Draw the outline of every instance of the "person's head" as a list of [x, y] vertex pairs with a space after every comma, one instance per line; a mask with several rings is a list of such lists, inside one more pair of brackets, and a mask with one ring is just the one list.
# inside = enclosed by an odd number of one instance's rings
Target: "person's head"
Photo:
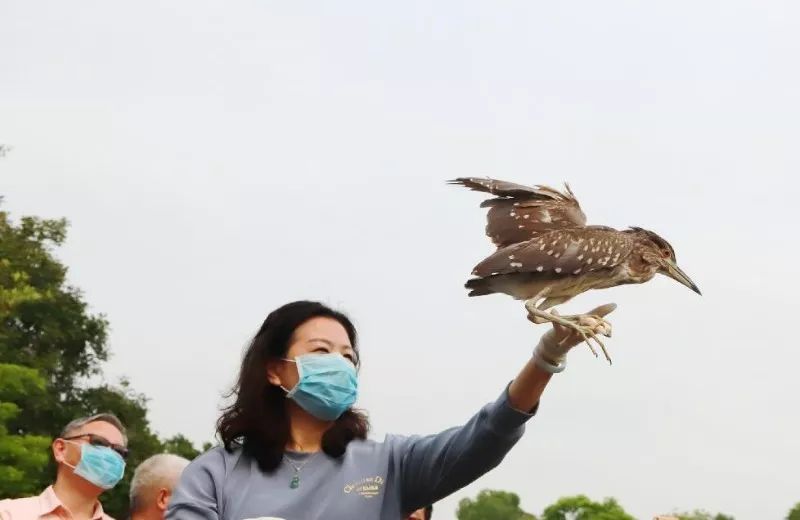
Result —
[[412, 513], [406, 520], [431, 520], [432, 516], [432, 512], [433, 506], [429, 504], [429, 506], [417, 510]]
[[159, 520], [163, 519], [166, 510], [174, 487], [177, 483], [182, 472], [189, 463], [188, 459], [172, 454], [159, 454], [150, 457], [144, 461], [136, 468], [130, 484], [130, 513], [132, 518]]
[[320, 303], [309, 301], [297, 301], [280, 307], [269, 314], [250, 344], [243, 358], [238, 379], [232, 393], [236, 401], [225, 409], [217, 424], [217, 431], [226, 449], [239, 445], [258, 461], [260, 467], [266, 471], [273, 471], [280, 463], [290, 435], [290, 406], [293, 413], [307, 413], [330, 423], [322, 439], [322, 448], [329, 456], [340, 457], [351, 440], [366, 438], [369, 427], [366, 415], [350, 408], [344, 410], [328, 409], [321, 413], [307, 406], [303, 409], [300, 395], [294, 396], [301, 371], [307, 378], [313, 372], [335, 371], [344, 379], [343, 383], [353, 384], [359, 363], [356, 329], [347, 316]]
[[76, 419], [65, 426], [60, 434], [52, 443], [52, 452], [57, 465], [57, 481], [62, 481], [77, 486], [89, 487], [98, 494], [115, 486], [124, 475], [125, 463], [127, 456], [127, 438], [125, 428], [117, 417], [109, 413], [103, 413]]

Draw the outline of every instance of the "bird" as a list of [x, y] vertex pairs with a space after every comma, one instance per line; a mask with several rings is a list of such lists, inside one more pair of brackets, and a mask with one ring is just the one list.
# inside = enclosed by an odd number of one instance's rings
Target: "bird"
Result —
[[609, 364], [611, 359], [604, 344], [597, 336], [598, 331], [608, 337], [611, 333], [611, 325], [600, 316], [582, 315], [564, 316], [557, 314], [554, 308], [589, 290], [610, 288], [621, 285], [646, 283], [658, 273], [670, 277], [698, 294], [700, 288], [678, 267], [674, 249], [669, 242], [654, 232], [640, 227], [631, 227], [622, 230], [600, 225], [589, 225], [577, 199], [567, 182], [563, 191], [542, 185], [528, 186], [490, 178], [461, 177], [447, 182], [494, 196], [481, 203], [480, 207], [488, 208], [486, 234], [498, 249], [476, 265], [465, 285], [471, 297], [495, 294], [506, 294], [517, 300], [524, 300], [529, 320], [536, 324], [552, 322], [576, 331], [597, 356], [589, 338], [599, 344]]

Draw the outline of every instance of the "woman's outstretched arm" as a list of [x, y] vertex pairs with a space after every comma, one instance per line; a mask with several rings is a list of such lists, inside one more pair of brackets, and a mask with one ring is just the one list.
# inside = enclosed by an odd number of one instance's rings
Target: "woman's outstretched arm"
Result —
[[[565, 359], [568, 351], [583, 341], [582, 337], [576, 332], [554, 323], [553, 328], [544, 335], [534, 351], [534, 355], [525, 365], [509, 387], [509, 402], [512, 407], [520, 411], [531, 411], [537, 405], [544, 390], [553, 374], [562, 371], [565, 366]], [[611, 332], [602, 330], [606, 325], [588, 316], [595, 316], [604, 317], [616, 308], [616, 304], [607, 304], [589, 311], [587, 318], [587, 325], [596, 327], [599, 332]]]
[[[523, 434], [526, 422], [535, 414], [541, 396], [553, 374], [563, 370], [567, 351], [584, 340], [579, 335], [559, 325], [555, 325], [541, 339], [532, 356], [525, 364], [515, 379], [509, 384], [496, 401], [485, 406], [463, 426], [455, 427], [434, 435], [407, 438], [396, 441], [395, 455], [400, 477], [398, 484], [403, 508], [409, 512], [433, 503], [467, 485], [498, 465]], [[589, 314], [604, 315], [615, 309], [612, 304], [594, 310]], [[607, 326], [598, 321], [597, 327]]]

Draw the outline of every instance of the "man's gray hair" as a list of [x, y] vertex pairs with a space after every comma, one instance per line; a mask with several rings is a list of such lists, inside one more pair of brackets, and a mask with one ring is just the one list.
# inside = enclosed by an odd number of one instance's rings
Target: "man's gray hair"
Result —
[[87, 424], [94, 422], [105, 422], [115, 427], [121, 432], [125, 446], [128, 443], [127, 432], [123, 424], [114, 414], [108, 413], [100, 413], [94, 415], [75, 419], [66, 425], [62, 430], [59, 437], [63, 438], [68, 437]]
[[132, 513], [143, 509], [152, 501], [156, 499], [156, 494], [160, 488], [165, 488], [171, 490], [177, 482], [182, 472], [189, 463], [188, 459], [172, 454], [157, 454], [145, 460], [136, 468], [130, 484], [130, 512]]

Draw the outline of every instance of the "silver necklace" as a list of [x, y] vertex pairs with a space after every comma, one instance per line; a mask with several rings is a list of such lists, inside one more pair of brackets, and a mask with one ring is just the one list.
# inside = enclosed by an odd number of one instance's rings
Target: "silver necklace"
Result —
[[298, 463], [297, 461], [293, 460], [284, 453], [283, 460], [287, 462], [294, 470], [294, 474], [289, 484], [289, 489], [297, 489], [300, 484], [300, 472], [304, 466], [310, 462], [319, 452], [316, 452], [308, 457], [304, 462]]

